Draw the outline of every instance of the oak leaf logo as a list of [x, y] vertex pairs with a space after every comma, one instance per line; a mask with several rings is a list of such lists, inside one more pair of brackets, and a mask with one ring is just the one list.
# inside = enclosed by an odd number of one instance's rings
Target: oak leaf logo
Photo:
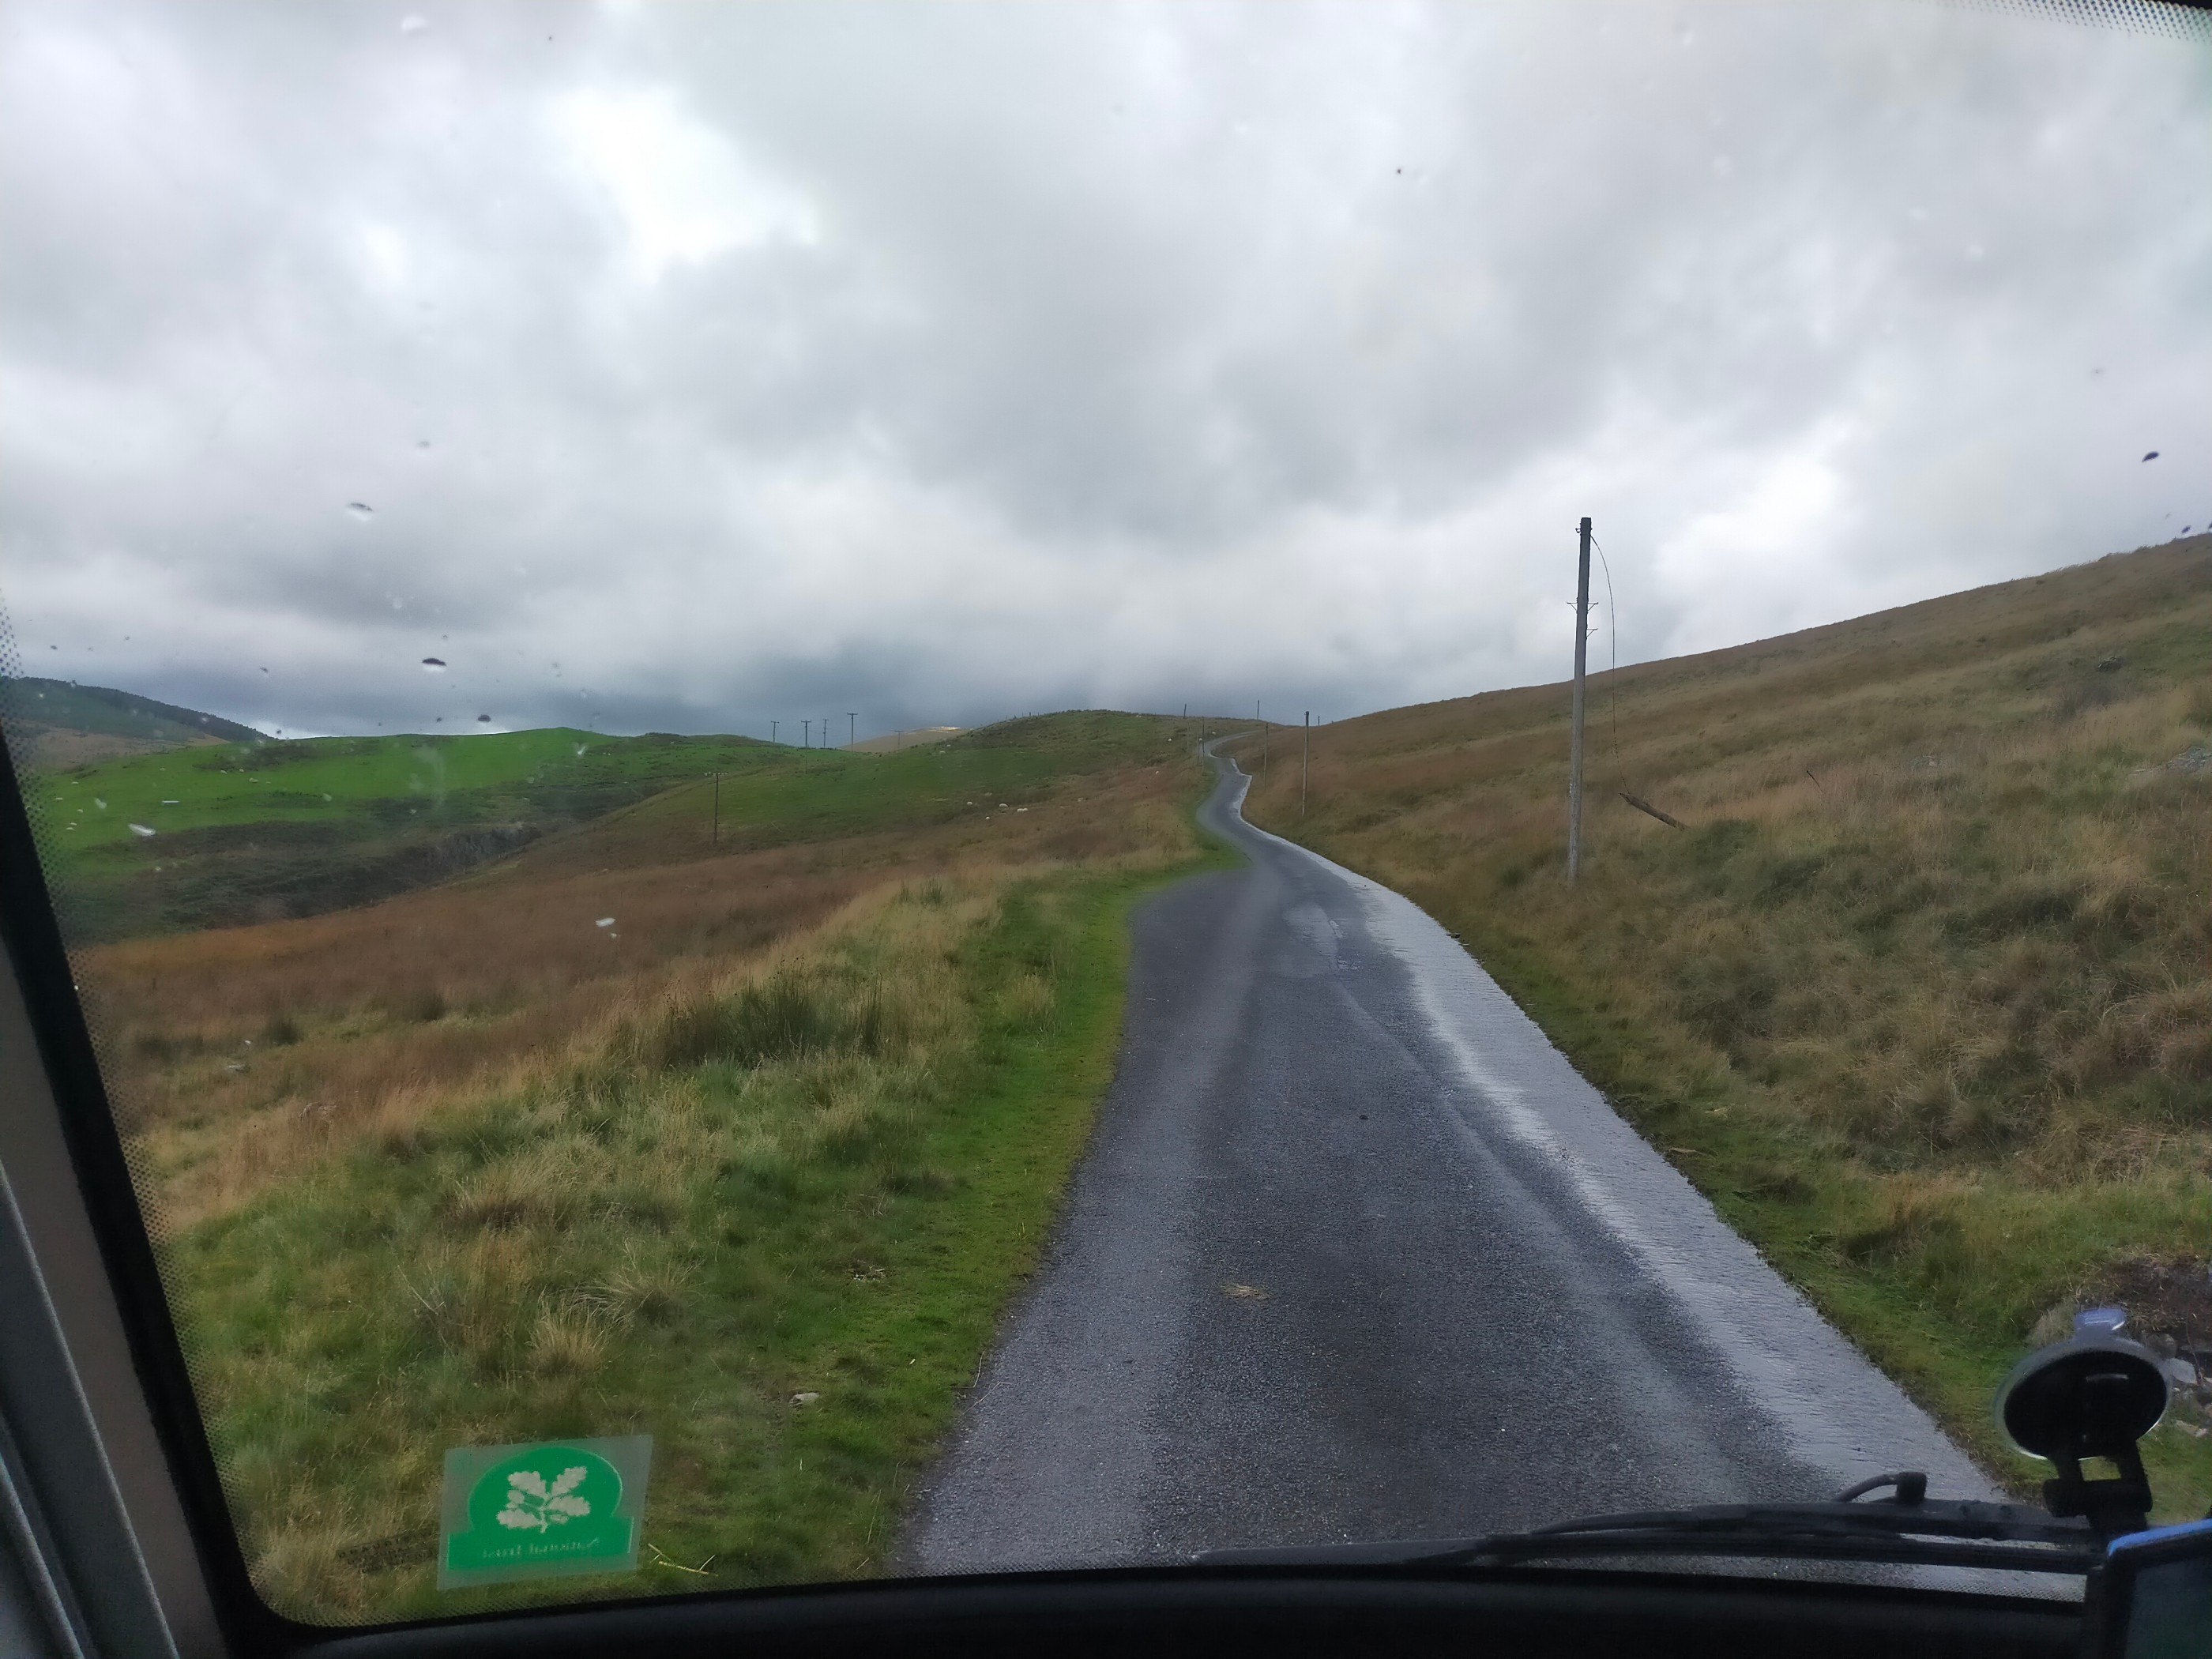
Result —
[[590, 1502], [574, 1492], [587, 1475], [585, 1466], [567, 1468], [550, 1486], [543, 1475], [532, 1470], [521, 1470], [510, 1473], [505, 1506], [495, 1516], [499, 1525], [515, 1529], [533, 1528], [543, 1532], [591, 1513]]

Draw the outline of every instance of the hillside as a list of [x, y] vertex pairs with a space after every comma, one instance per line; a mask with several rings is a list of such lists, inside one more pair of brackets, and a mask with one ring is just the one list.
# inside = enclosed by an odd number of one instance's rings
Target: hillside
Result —
[[20, 759], [36, 769], [65, 768], [131, 755], [149, 753], [192, 744], [260, 742], [262, 733], [236, 722], [118, 690], [28, 676], [0, 681], [0, 712]]
[[1093, 711], [1015, 720], [905, 750], [872, 753], [789, 747], [735, 736], [609, 737], [568, 727], [480, 735], [270, 739], [166, 750], [40, 775], [33, 804], [44, 820], [44, 854], [69, 904], [73, 936], [88, 941], [320, 915], [438, 883], [544, 842], [545, 864], [663, 861], [988, 816], [1003, 801], [1018, 809], [1055, 778], [1166, 755], [1174, 721]]
[[961, 734], [962, 727], [940, 726], [902, 730], [865, 739], [843, 746], [847, 752], [861, 753], [896, 752], [909, 748], [939, 743]]
[[[324, 1050], [345, 1064], [314, 1081], [313, 1096], [342, 1116], [368, 1107], [395, 1084], [434, 1084], [533, 1052], [615, 996], [640, 994], [687, 960], [751, 951], [812, 927], [864, 892], [975, 866], [1072, 866], [1188, 841], [1166, 803], [1196, 787], [1197, 773], [1182, 722], [1136, 715], [1042, 717], [1020, 744], [872, 757], [762, 747], [755, 770], [724, 774], [717, 843], [709, 783], [685, 781], [433, 886], [327, 914], [78, 945], [86, 994], [110, 1038], [120, 1079], [139, 1100], [218, 1126], [268, 1099], [264, 1078], [215, 1063], [273, 1029], [284, 1034], [287, 1073]], [[337, 799], [365, 817], [421, 799], [386, 744], [363, 739], [358, 752], [313, 763]], [[568, 733], [453, 739], [477, 787], [536, 740]], [[66, 866], [51, 866], [65, 907], [76, 899]], [[212, 816], [230, 799], [211, 787], [197, 808]]]
[[[2203, 537], [1775, 639], [1592, 678], [1585, 873], [1577, 888], [1564, 882], [1567, 688], [1534, 687], [1391, 711], [1316, 731], [1307, 811], [1300, 817], [1296, 744], [1280, 740], [1247, 809], [1255, 820], [1399, 889], [1457, 933], [1621, 1110], [1841, 1325], [1986, 1455], [2002, 1460], [1987, 1421], [1990, 1391], [2031, 1339], [2088, 1298], [2126, 1300], [2160, 1340], [2212, 1347], [2212, 538]], [[2184, 1411], [2154, 1438], [2154, 1462], [2172, 1511], [2212, 1498], [2212, 1451], [2201, 1412]], [[1628, 805], [1631, 793], [1680, 820], [1679, 830]]]
[[270, 739], [174, 748], [41, 775], [33, 804], [43, 817], [45, 856], [67, 896], [75, 936], [94, 939], [321, 914], [435, 882], [718, 769], [736, 776], [805, 765], [788, 751], [741, 737], [608, 737], [574, 729], [553, 728], [505, 734]]
[[[506, 1591], [441, 1596], [434, 1589], [441, 1448], [523, 1438], [573, 1421], [654, 1435], [653, 1553], [635, 1587], [690, 1589], [879, 1571], [915, 1472], [935, 1452], [1006, 1302], [1036, 1259], [1114, 1064], [1129, 907], [1152, 884], [1203, 860], [1189, 811], [1205, 781], [1181, 720], [1091, 713], [1008, 723], [963, 743], [873, 757], [692, 738], [600, 740], [574, 732], [184, 750], [63, 781], [48, 822], [79, 824], [90, 855], [52, 866], [67, 905], [71, 872], [221, 830], [270, 841], [272, 824], [322, 829], [334, 863], [376, 844], [367, 827], [492, 799], [599, 799], [681, 778], [435, 884], [325, 914], [84, 944], [73, 958], [257, 1585], [283, 1611], [325, 1620], [469, 1610]], [[155, 836], [112, 832], [113, 815], [155, 815]]]

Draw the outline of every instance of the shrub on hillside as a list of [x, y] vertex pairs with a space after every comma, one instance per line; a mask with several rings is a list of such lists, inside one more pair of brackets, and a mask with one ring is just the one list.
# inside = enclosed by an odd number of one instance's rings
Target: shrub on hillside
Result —
[[660, 1066], [680, 1067], [717, 1062], [750, 1067], [776, 1060], [836, 1049], [875, 1054], [884, 1045], [887, 1022], [880, 1000], [872, 994], [847, 1007], [787, 975], [747, 986], [732, 997], [707, 997], [677, 1004], [665, 1011], [650, 1042], [650, 1055]]

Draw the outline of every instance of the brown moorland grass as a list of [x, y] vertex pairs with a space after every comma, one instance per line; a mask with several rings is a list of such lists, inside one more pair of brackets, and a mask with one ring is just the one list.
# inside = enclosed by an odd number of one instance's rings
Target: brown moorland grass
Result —
[[1179, 795], [1190, 787], [1187, 767], [1125, 766], [1066, 779], [1023, 811], [719, 857], [702, 855], [690, 815], [651, 802], [544, 842], [483, 873], [353, 911], [93, 947], [75, 955], [83, 998], [100, 1041], [112, 1093], [162, 1225], [183, 1225], [226, 1209], [377, 1127], [409, 1118], [532, 1055], [561, 1051], [575, 1032], [730, 963], [750, 961], [824, 922], [863, 894], [941, 874], [1115, 861], [1188, 844]]
[[[1379, 714], [1316, 732], [1308, 813], [1300, 820], [1294, 732], [1283, 734], [1247, 808], [1255, 819], [1404, 891], [1460, 935], [1613, 1101], [1840, 1324], [2000, 1470], [2027, 1479], [1990, 1427], [1989, 1393], [2033, 1334], [2150, 1270], [2203, 1279], [2212, 1242], [2212, 538], [2199, 538], [1776, 639], [1593, 678], [1584, 878], [1564, 883], [1566, 689], [1532, 687]], [[2150, 1448], [2167, 1515], [2201, 1514], [2212, 1493], [2212, 1448], [2201, 1410], [2179, 1409]], [[2212, 1332], [2173, 1328], [2153, 1338], [2212, 1350]], [[1626, 793], [1682, 820], [1678, 831], [1626, 805]]]

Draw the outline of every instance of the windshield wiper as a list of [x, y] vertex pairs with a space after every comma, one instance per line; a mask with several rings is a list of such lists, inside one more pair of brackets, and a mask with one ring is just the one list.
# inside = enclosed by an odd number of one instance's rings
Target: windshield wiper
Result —
[[[1198, 1554], [1194, 1564], [1210, 1566], [1320, 1565], [1480, 1566], [1601, 1555], [1790, 1557], [2084, 1574], [2102, 1558], [2101, 1542], [2087, 1522], [2007, 1504], [1925, 1498], [1925, 1475], [1911, 1471], [1865, 1480], [1828, 1503], [1726, 1504], [1602, 1516], [1467, 1540], [1421, 1540], [1299, 1547], [1217, 1549]], [[1894, 1494], [1884, 1502], [1854, 1501], [1885, 1487]]]

